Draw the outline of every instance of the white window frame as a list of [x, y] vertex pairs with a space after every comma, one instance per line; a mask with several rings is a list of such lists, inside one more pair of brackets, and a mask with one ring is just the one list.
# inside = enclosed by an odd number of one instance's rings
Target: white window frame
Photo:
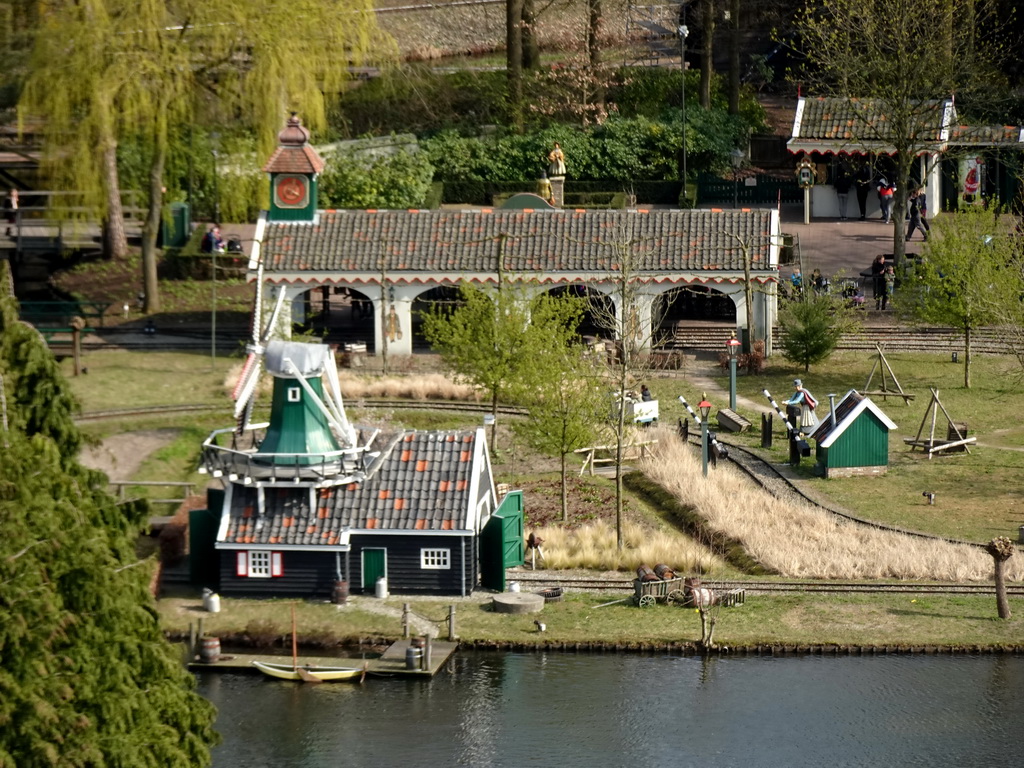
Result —
[[294, 403], [301, 401], [301, 388], [297, 386], [295, 387], [287, 387], [287, 401]]
[[248, 550], [248, 570], [247, 575], [251, 578], [271, 578], [272, 570], [272, 552], [269, 550]]
[[421, 569], [428, 570], [449, 570], [451, 567], [451, 550], [448, 548], [424, 548], [420, 550]]

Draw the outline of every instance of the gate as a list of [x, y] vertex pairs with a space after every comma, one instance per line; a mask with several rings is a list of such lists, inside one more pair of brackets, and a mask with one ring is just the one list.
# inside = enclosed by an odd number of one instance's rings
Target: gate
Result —
[[498, 591], [505, 591], [505, 570], [510, 567], [520, 566], [524, 564], [524, 526], [523, 517], [524, 505], [522, 491], [512, 491], [507, 494], [485, 525], [481, 537], [481, 587]]

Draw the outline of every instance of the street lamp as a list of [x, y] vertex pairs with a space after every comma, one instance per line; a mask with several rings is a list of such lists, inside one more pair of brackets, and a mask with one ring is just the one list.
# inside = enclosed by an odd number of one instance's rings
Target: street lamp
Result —
[[739, 350], [741, 343], [736, 337], [736, 332], [732, 330], [730, 338], [726, 343], [730, 372], [730, 409], [735, 411], [736, 407], [736, 380], [737, 362]]
[[734, 182], [734, 208], [738, 207], [738, 187], [739, 171], [745, 161], [745, 153], [741, 149], [737, 147], [730, 153], [730, 157], [733, 168]]
[[708, 473], [709, 453], [709, 442], [708, 419], [712, 405], [706, 398], [706, 391], [702, 395], [702, 399], [698, 406], [701, 417], [701, 434], [702, 456], [702, 469], [703, 475], [706, 479]]
[[[686, 40], [688, 36], [688, 27], [684, 23], [678, 27], [681, 49], [681, 111], [682, 167], [681, 178], [683, 186], [683, 195], [684, 203], [688, 204], [687, 179], [687, 157], [686, 134], [686, 91], [685, 87], [686, 67], [685, 57], [686, 49]], [[684, 20], [686, 6], [684, 2], [683, 8]]]

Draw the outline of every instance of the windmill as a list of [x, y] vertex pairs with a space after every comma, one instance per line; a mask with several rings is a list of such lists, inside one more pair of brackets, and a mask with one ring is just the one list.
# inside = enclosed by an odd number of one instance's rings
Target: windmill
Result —
[[[271, 339], [285, 300], [285, 291], [279, 293], [268, 323], [261, 329], [262, 287], [262, 268], [257, 279], [256, 299], [252, 317], [252, 340], [247, 347], [248, 355], [232, 396], [235, 400], [236, 435], [259, 426], [266, 426], [266, 433], [253, 457], [263, 463], [297, 466], [329, 463], [341, 460], [345, 454], [359, 452], [357, 445], [358, 435], [346, 416], [337, 369], [332, 351], [327, 345]], [[270, 424], [253, 426], [251, 419], [259, 379], [264, 368], [274, 378]]]

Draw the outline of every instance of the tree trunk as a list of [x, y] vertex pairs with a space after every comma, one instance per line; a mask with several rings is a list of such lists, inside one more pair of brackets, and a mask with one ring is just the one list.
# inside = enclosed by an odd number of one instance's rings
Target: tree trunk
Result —
[[563, 452], [561, 456], [561, 501], [562, 521], [566, 523], [568, 519], [567, 506], [567, 455]]
[[159, 119], [154, 132], [154, 144], [149, 176], [149, 199], [147, 216], [143, 231], [142, 253], [143, 282], [145, 295], [144, 312], [150, 314], [161, 311], [158, 281], [157, 239], [162, 218], [163, 204], [163, 175], [167, 150], [166, 124]]
[[740, 0], [731, 0], [730, 5], [730, 36], [731, 42], [729, 60], [729, 114], [735, 115], [739, 113], [740, 69], [740, 22], [739, 18], [740, 12]]
[[117, 166], [116, 149], [116, 141], [111, 137], [104, 144], [102, 155], [103, 181], [106, 198], [106, 218], [103, 225], [105, 254], [108, 259], [125, 259], [128, 255], [127, 239], [124, 227], [124, 219]]
[[541, 64], [539, 45], [536, 34], [536, 13], [535, 0], [522, 0], [523, 9], [522, 14], [522, 53], [523, 69], [528, 70], [536, 70], [540, 68]]
[[522, 34], [523, 0], [506, 0], [506, 41], [507, 55], [506, 59], [507, 71], [508, 96], [511, 122], [514, 128], [518, 133], [522, 128], [523, 70], [523, 44]]
[[491, 426], [491, 454], [492, 456], [496, 455], [497, 449], [497, 418], [498, 396], [497, 388], [492, 392], [492, 418], [493, 420]]
[[605, 88], [600, 84], [597, 72], [600, 66], [601, 56], [599, 37], [602, 18], [602, 5], [601, 0], [588, 0], [588, 33], [587, 37], [588, 57], [588, 62], [591, 72], [591, 76], [596, 84], [592, 102], [599, 107], [599, 113], [603, 114], [605, 101]]
[[702, 27], [703, 43], [701, 59], [700, 104], [704, 109], [710, 109], [711, 103], [711, 81], [713, 73], [713, 39], [714, 35], [716, 3], [712, 0], [704, 0], [702, 7]]
[[997, 610], [999, 618], [1004, 619], [1012, 618], [1008, 599], [1005, 580], [1005, 562], [1015, 553], [1015, 547], [1008, 537], [1001, 536], [993, 539], [986, 545], [986, 551], [993, 557], [995, 574], [994, 572], [997, 601]]

